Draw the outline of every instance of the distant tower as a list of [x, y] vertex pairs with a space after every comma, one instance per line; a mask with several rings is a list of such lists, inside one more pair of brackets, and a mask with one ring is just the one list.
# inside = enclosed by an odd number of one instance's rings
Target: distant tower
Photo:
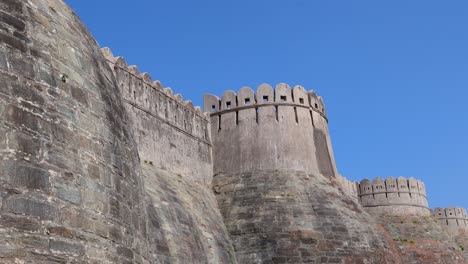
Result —
[[422, 181], [411, 178], [407, 179], [402, 177], [394, 178], [389, 176], [385, 179], [377, 177], [372, 182], [366, 178], [359, 183], [358, 193], [359, 200], [362, 205], [370, 214], [375, 215], [423, 215], [428, 216], [432, 214], [428, 206], [425, 186]]
[[468, 217], [466, 209], [461, 207], [449, 207], [445, 208], [435, 208], [434, 212], [434, 216], [439, 219], [441, 225], [447, 229], [449, 233], [455, 235], [461, 232], [468, 232]]
[[330, 140], [325, 108], [322, 98], [318, 96], [313, 91], [307, 92], [302, 86], [297, 86], [292, 89], [286, 84], [278, 84], [274, 90], [270, 85], [262, 84], [257, 89], [256, 95], [251, 88], [245, 87], [239, 90], [237, 94], [232, 91], [226, 91], [220, 99], [213, 95], [204, 95], [204, 110], [211, 113], [211, 131], [213, 145], [214, 169], [215, 174], [222, 173], [226, 174], [246, 172], [258, 170], [291, 170], [304, 171], [329, 177], [337, 175], [337, 171]]

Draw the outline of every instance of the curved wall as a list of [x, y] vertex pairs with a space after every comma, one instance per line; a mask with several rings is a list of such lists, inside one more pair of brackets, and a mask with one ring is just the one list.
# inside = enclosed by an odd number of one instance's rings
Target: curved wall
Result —
[[359, 194], [359, 201], [366, 210], [372, 214], [377, 213], [377, 214], [416, 215], [430, 215], [430, 211], [427, 200], [425, 186], [422, 181], [411, 178], [408, 179], [401, 177], [396, 178], [389, 177], [385, 179], [381, 178], [377, 178], [372, 181], [365, 179], [360, 182], [358, 190]]
[[[226, 91], [220, 99], [212, 95], [205, 95], [204, 106], [206, 111], [211, 112], [214, 166], [213, 186], [227, 228], [231, 236], [238, 261], [242, 263], [384, 263], [395, 260], [388, 250], [388, 241], [374, 227], [375, 223], [360, 207], [356, 198], [352, 197], [353, 188], [351, 182], [338, 178], [332, 152], [323, 102], [314, 92], [307, 92], [301, 85], [291, 89], [287, 84], [279, 84], [274, 89], [266, 83], [258, 87], [256, 93], [250, 88], [245, 87], [236, 92]], [[343, 192], [338, 190], [335, 183], [343, 187]]]
[[440, 224], [448, 230], [452, 234], [456, 234], [460, 233], [464, 231], [468, 231], [468, 218], [466, 209], [461, 207], [449, 207], [445, 208], [435, 208], [433, 214], [439, 220]]
[[214, 173], [236, 173], [257, 170], [265, 170], [286, 169], [307, 171], [328, 176], [336, 176], [336, 168], [331, 145], [323, 100], [312, 91], [308, 93], [302, 86], [297, 86], [292, 89], [286, 84], [278, 84], [274, 89], [266, 83], [257, 87], [256, 95], [251, 88], [245, 87], [239, 90], [237, 94], [232, 91], [226, 91], [220, 99], [213, 95], [204, 95], [204, 107], [206, 112], [210, 112], [211, 118], [211, 132], [213, 144]]

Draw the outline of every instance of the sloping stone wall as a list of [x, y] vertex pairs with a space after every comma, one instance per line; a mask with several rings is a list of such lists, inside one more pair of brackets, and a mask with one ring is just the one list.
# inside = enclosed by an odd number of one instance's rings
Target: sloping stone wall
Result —
[[113, 73], [95, 41], [73, 12], [61, 0], [1, 0], [0, 8], [0, 263], [233, 263], [234, 259], [228, 237], [223, 227], [221, 215], [207, 186], [196, 187], [178, 180], [170, 181], [159, 171], [146, 170], [143, 175], [131, 125], [132, 121], [125, 108], [123, 99]]
[[376, 224], [369, 215], [365, 213], [354, 197], [349, 196], [332, 186], [331, 181], [323, 176], [297, 171], [255, 171], [236, 174], [223, 174], [215, 175], [213, 182], [215, 192], [228, 230], [232, 238], [239, 263], [396, 263], [397, 259], [391, 250], [392, 241], [388, 241], [379, 231]]

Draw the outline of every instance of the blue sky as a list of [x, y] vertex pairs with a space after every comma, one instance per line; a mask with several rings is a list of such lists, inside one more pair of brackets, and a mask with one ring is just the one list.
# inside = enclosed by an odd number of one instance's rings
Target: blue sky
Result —
[[381, 176], [413, 176], [426, 182], [430, 207], [463, 206], [468, 208], [468, 90], [468, 1], [397, 0], [391, 1], [333, 1], [291, 0], [183, 1], [135, 0], [131, 2], [103, 0], [96, 1], [66, 0], [81, 18], [101, 45], [111, 47], [115, 55], [123, 55], [129, 64], [138, 65], [141, 72], [149, 72], [152, 77], [198, 105], [202, 105], [202, 93], [212, 93], [220, 96], [224, 90], [232, 89], [236, 91], [243, 86], [256, 87], [264, 82], [272, 84], [283, 82], [316, 90], [325, 99], [336, 159], [340, 173], [353, 180]]

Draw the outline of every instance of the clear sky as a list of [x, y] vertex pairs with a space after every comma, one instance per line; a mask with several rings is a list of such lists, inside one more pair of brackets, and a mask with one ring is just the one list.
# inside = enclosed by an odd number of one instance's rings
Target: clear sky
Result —
[[141, 72], [149, 72], [152, 77], [201, 106], [203, 93], [212, 93], [221, 96], [224, 90], [237, 90], [243, 86], [256, 87], [264, 82], [274, 85], [281, 82], [313, 89], [324, 98], [327, 109], [332, 140], [339, 171], [349, 179], [358, 180], [380, 176], [412, 176], [426, 182], [431, 207], [461, 206], [468, 207], [468, 2], [464, 0], [439, 1], [423, 0], [364, 1], [292, 0], [181, 1], [139, 0], [128, 1], [102, 0], [96, 1], [66, 0], [81, 18], [101, 45], [111, 47], [115, 55], [124, 56], [129, 64], [138, 65]]

